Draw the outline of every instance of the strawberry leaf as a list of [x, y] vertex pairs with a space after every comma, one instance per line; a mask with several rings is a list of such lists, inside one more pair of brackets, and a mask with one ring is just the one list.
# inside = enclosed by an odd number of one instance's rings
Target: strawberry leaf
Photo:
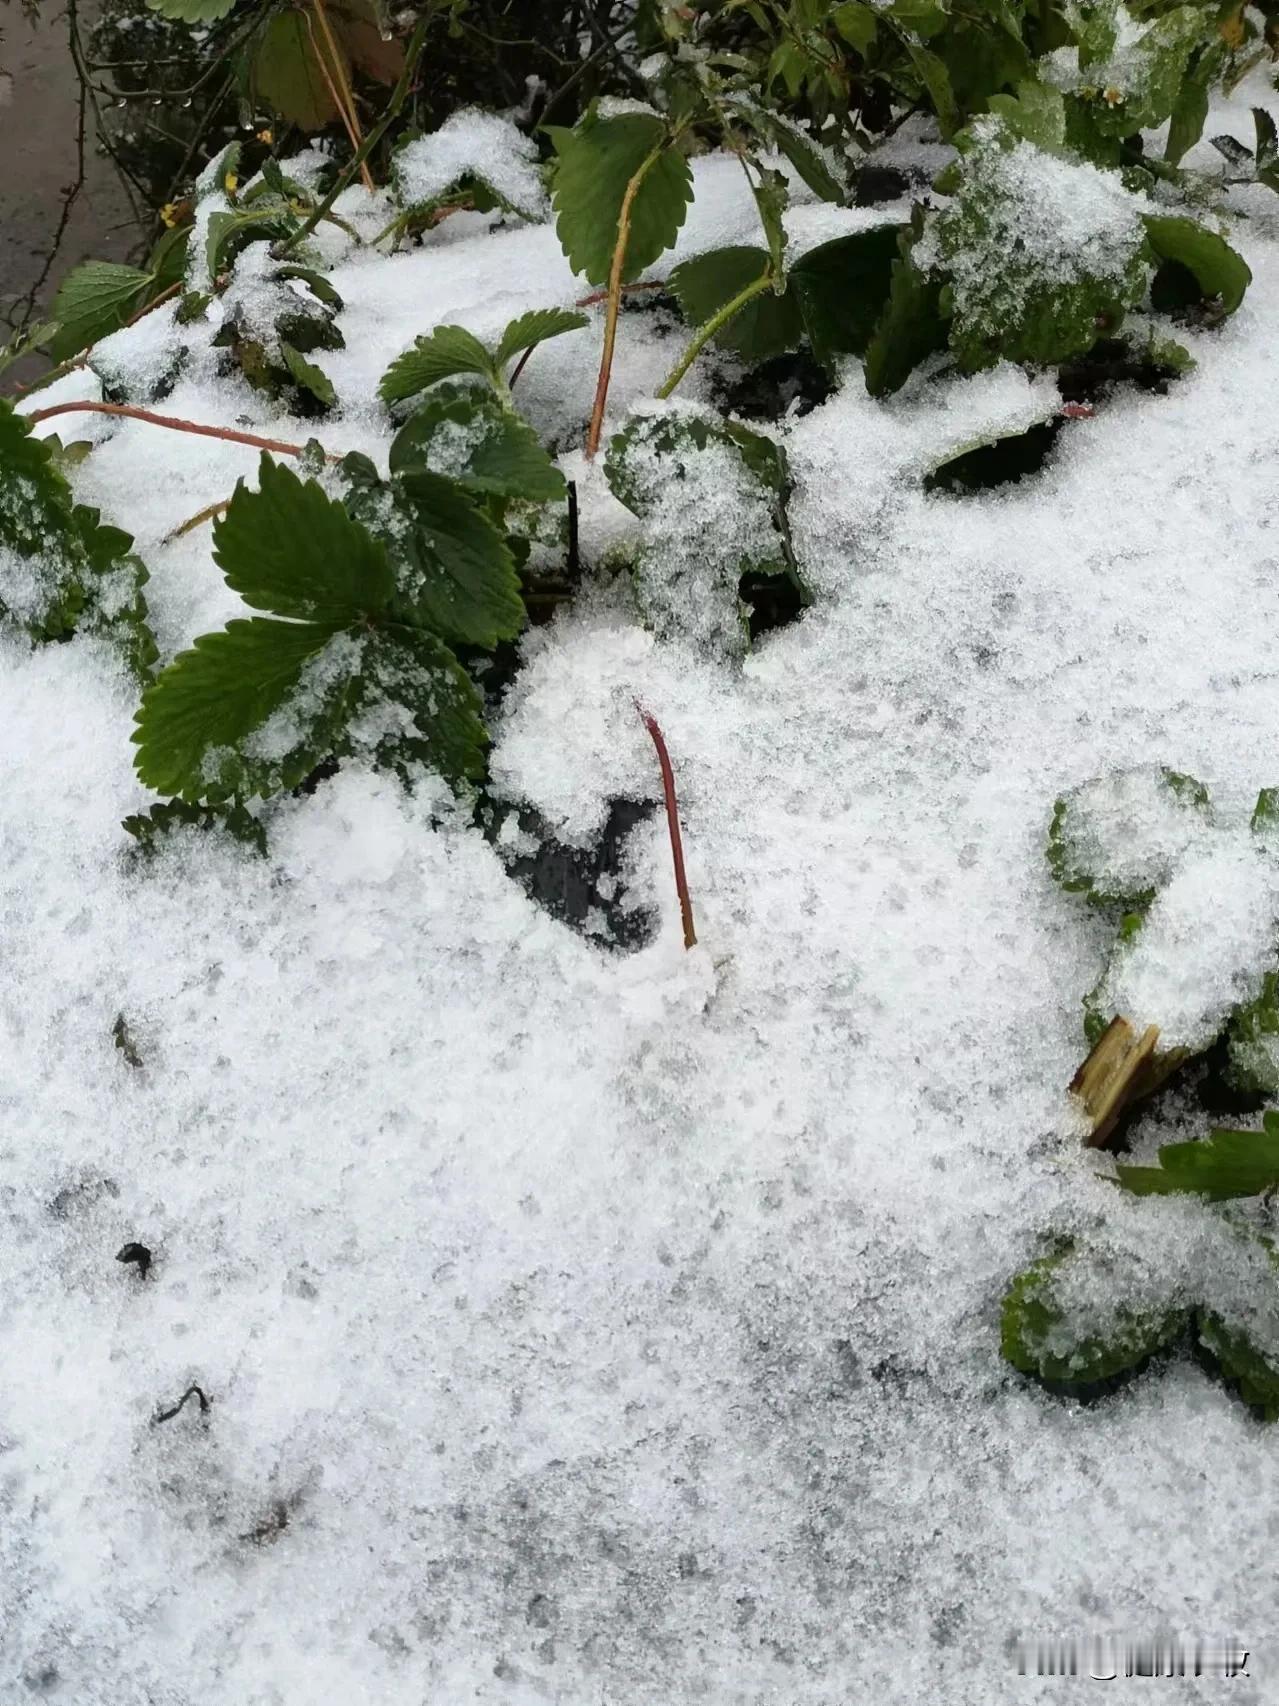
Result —
[[618, 240], [622, 207], [632, 177], [647, 168], [631, 203], [623, 282], [632, 281], [672, 244], [684, 221], [692, 195], [692, 176], [687, 162], [670, 143], [665, 122], [655, 115], [628, 113], [602, 119], [590, 113], [572, 130], [548, 126], [558, 156], [553, 195], [559, 241], [573, 269], [598, 286], [607, 281]]
[[513, 357], [551, 338], [586, 327], [590, 318], [582, 312], [561, 309], [531, 310], [510, 322], [504, 332], [493, 357], [493, 365], [500, 372]]
[[412, 349], [399, 356], [386, 371], [379, 385], [379, 396], [388, 404], [405, 400], [439, 381], [467, 373], [475, 373], [493, 382], [495, 364], [487, 349], [472, 333], [457, 325], [439, 326], [428, 335], [417, 338]]
[[400, 431], [390, 448], [389, 463], [393, 476], [416, 469], [452, 477], [471, 491], [503, 497], [520, 497], [533, 501], [562, 500], [566, 492], [564, 480], [530, 426], [519, 416], [501, 405], [492, 393], [442, 384], [429, 394]]
[[214, 527], [214, 557], [230, 585], [251, 607], [285, 617], [337, 625], [388, 609], [397, 589], [384, 546], [348, 515], [342, 504], [328, 497], [314, 480], [305, 481], [264, 454], [261, 460], [258, 492], [239, 484], [227, 510]]

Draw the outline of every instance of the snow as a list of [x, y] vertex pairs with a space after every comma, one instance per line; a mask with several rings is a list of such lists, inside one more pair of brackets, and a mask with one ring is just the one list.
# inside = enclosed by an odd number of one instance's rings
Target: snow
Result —
[[1272, 961], [1279, 918], [1279, 868], [1262, 849], [1226, 842], [1185, 860], [1155, 899], [1143, 926], [1118, 954], [1107, 975], [1101, 1006], [1108, 1012], [1123, 1013], [1140, 1032], [1149, 1024], [1159, 1025], [1162, 1048], [1205, 1049], [1219, 1033], [1234, 1006], [1257, 999]]
[[1190, 779], [1176, 780], [1163, 767], [1153, 766], [1109, 773], [1074, 788], [1063, 799], [1056, 832], [1061, 851], [1064, 881], [1086, 883], [1102, 896], [1121, 900], [1134, 899], [1163, 886], [1196, 843], [1205, 844], [1210, 836], [1211, 808], [1195, 795], [1195, 785]]
[[[1081, 1151], [1064, 1090], [1084, 1050], [1079, 1009], [1114, 940], [1108, 922], [1052, 882], [1042, 853], [1055, 798], [1095, 776], [1156, 764], [1199, 777], [1235, 823], [1275, 775], [1278, 282], [1274, 222], [1235, 228], [1255, 280], [1240, 312], [1216, 333], [1179, 331], [1199, 365], [1163, 398], [1124, 393], [1063, 431], [1044, 471], [1020, 485], [952, 499], [921, 483], [944, 450], [1049, 413], [1052, 386], [1004, 369], [868, 400], [855, 362], [832, 399], [786, 429], [795, 545], [816, 601], [736, 666], [639, 626], [627, 583], [606, 569], [553, 625], [533, 631], [495, 727], [494, 781], [579, 842], [598, 831], [613, 797], [658, 798], [657, 766], [634, 700], [661, 722], [676, 768], [699, 947], [684, 953], [661, 817], [634, 832], [630, 859], [660, 932], [634, 954], [607, 953], [538, 908], [442, 788], [413, 792], [359, 765], [271, 811], [269, 858], [191, 831], [144, 863], [118, 825], [147, 801], [130, 768], [134, 691], [105, 646], [0, 644], [0, 1141], [3, 1145], [0, 1695], [99, 1706], [415, 1706], [435, 1702], [881, 1702], [893, 1706], [1050, 1698], [1014, 1668], [1020, 1638], [1172, 1628], [1261, 1646], [1231, 1698], [1270, 1699], [1275, 1436], [1183, 1356], [1089, 1409], [1045, 1394], [999, 1359], [998, 1298], [1050, 1232], [1084, 1233], [1111, 1267], [1141, 1248], [1149, 1287], [1190, 1287], [1213, 1222], [1199, 1203], [1124, 1197]], [[166, 412], [384, 456], [393, 430], [374, 393], [387, 362], [433, 325], [454, 320], [489, 338], [514, 314], [580, 294], [548, 226], [446, 235], [450, 221], [410, 254], [337, 260], [346, 349], [324, 357], [345, 409], [313, 429], [215, 369], [203, 323]], [[78, 497], [136, 532], [165, 654], [238, 612], [200, 531], [162, 545], [175, 525], [256, 475], [256, 453], [130, 422], [85, 419], [94, 453], [71, 474]], [[515, 395], [557, 447], [579, 444], [597, 363], [599, 322], [534, 354]], [[1255, 930], [1254, 863], [1235, 845], [1185, 886], [1184, 933], [1218, 914], [1231, 943]], [[679, 333], [649, 312], [622, 319], [611, 426], [670, 369]], [[748, 230], [732, 162], [704, 160], [683, 245]], [[582, 488], [582, 552], [593, 571], [629, 536], [595, 469]], [[84, 371], [39, 396], [42, 403], [98, 394]], [[148, 1278], [114, 1257], [132, 1239], [155, 1252]], [[211, 1404], [154, 1422], [195, 1381]], [[123, 1014], [143, 1065], [131, 1067], [111, 1036]], [[1218, 1699], [1207, 1678], [1179, 1698]]]
[[409, 208], [428, 205], [469, 175], [481, 180], [505, 203], [528, 220], [540, 218], [546, 210], [547, 196], [537, 164], [537, 145], [520, 131], [511, 119], [471, 107], [452, 113], [435, 132], [408, 142], [396, 153], [394, 167], [396, 189], [402, 207]]
[[981, 118], [973, 123], [974, 146], [963, 158], [963, 187], [959, 200], [924, 237], [916, 251], [917, 264], [926, 269], [943, 265], [952, 282], [956, 322], [971, 327], [1019, 323], [1029, 303], [1048, 288], [1111, 280], [1125, 298], [1131, 293], [1121, 288], [1134, 269], [1144, 239], [1143, 200], [1126, 190], [1118, 173], [1100, 170], [1087, 162], [1059, 157], [1020, 139], [1010, 143], [1001, 120]]

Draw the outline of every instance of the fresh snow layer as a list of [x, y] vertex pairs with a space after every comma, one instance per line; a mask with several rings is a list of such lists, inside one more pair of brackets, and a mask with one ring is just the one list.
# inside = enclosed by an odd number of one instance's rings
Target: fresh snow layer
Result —
[[395, 179], [400, 201], [405, 208], [429, 205], [468, 176], [481, 180], [511, 208], [528, 218], [537, 218], [545, 211], [547, 199], [539, 170], [537, 144], [521, 132], [510, 118], [468, 107], [449, 116], [436, 131], [406, 143], [395, 155]]
[[[134, 693], [102, 648], [0, 642], [0, 1106], [3, 1110], [0, 1699], [94, 1706], [420, 1706], [426, 1701], [960, 1705], [1056, 1697], [1014, 1671], [1017, 1638], [1126, 1631], [1239, 1636], [1255, 1653], [1231, 1700], [1273, 1700], [1273, 1518], [1279, 1438], [1184, 1359], [1087, 1409], [1044, 1394], [1000, 1361], [997, 1304], [1008, 1279], [1062, 1229], [1103, 1252], [1097, 1284], [1136, 1249], [1145, 1285], [1184, 1290], [1206, 1264], [1201, 1204], [1122, 1197], [1080, 1148], [1063, 1090], [1083, 1052], [1080, 1005], [1111, 947], [1105, 921], [1051, 883], [1042, 852], [1055, 797], [1109, 770], [1160, 763], [1202, 778], [1231, 822], [1278, 776], [1279, 253], [1273, 212], [1234, 230], [1256, 276], [1242, 310], [1217, 333], [1187, 336], [1200, 366], [1164, 398], [1124, 394], [1067, 428], [1039, 477], [962, 501], [923, 492], [921, 475], [952, 448], [1048, 413], [1052, 387], [1003, 371], [870, 401], [855, 363], [832, 400], [784, 430], [794, 476], [793, 536], [815, 603], [737, 666], [644, 629], [607, 573], [554, 625], [533, 631], [495, 733], [494, 778], [571, 841], [591, 838], [614, 797], [658, 798], [657, 765], [634, 700], [660, 719], [675, 760], [700, 946], [684, 953], [660, 817], [631, 838], [636, 892], [663, 917], [651, 946], [610, 955], [541, 912], [442, 794], [353, 768], [275, 813], [269, 860], [193, 835], [141, 868], [118, 822], [145, 802], [130, 768]], [[393, 261], [331, 249], [347, 349], [318, 356], [345, 400], [322, 442], [384, 457], [391, 430], [374, 390], [389, 359], [446, 320], [492, 338], [513, 314], [582, 296], [547, 225], [497, 230], [461, 214]], [[58, 420], [97, 447], [73, 473], [77, 496], [136, 532], [165, 653], [237, 613], [202, 529], [162, 545], [175, 525], [256, 474], [254, 452], [117, 420]], [[598, 359], [599, 321], [534, 353], [516, 395], [582, 481], [583, 550], [598, 563], [628, 523], [578, 454]], [[312, 430], [225, 377], [200, 325], [167, 412], [304, 439]], [[611, 405], [614, 425], [670, 368], [680, 335], [652, 311], [623, 318]], [[751, 239], [751, 209], [734, 163], [706, 160], [681, 246]], [[1247, 935], [1242, 856], [1185, 898]], [[1139, 1133], [1144, 1148], [1206, 1127], [1190, 1108]], [[113, 1257], [131, 1239], [155, 1252], [147, 1281]], [[212, 1407], [152, 1422], [197, 1381]], [[41, 400], [97, 395], [94, 376], [77, 372]], [[151, 371], [159, 332], [144, 320], [130, 335]], [[1217, 1700], [1219, 1682], [1184, 1682], [1180, 1700]], [[827, 236], [867, 220], [822, 209]], [[112, 1042], [121, 1015], [142, 1067]], [[680, 390], [708, 396], [704, 362]]]

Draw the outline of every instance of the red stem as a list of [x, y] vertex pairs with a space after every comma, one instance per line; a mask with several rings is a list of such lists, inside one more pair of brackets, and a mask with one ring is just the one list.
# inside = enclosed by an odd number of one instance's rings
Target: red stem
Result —
[[[635, 291], [666, 289], [666, 280], [630, 282], [621, 286], [623, 293]], [[599, 289], [574, 302], [576, 307], [582, 308], [598, 304], [607, 300], [609, 294], [607, 289]]]
[[671, 844], [676, 886], [680, 906], [685, 948], [690, 950], [696, 943], [691, 903], [685, 870], [674, 777], [669, 754], [662, 731], [653, 716], [636, 701], [636, 707], [653, 741], [661, 770], [666, 814]]
[[509, 388], [513, 388], [523, 371], [536, 346], [532, 345], [525, 349], [516, 365], [510, 374], [507, 383]]
[[51, 406], [30, 412], [25, 418], [33, 425], [60, 415], [77, 412], [91, 412], [136, 419], [170, 429], [241, 444], [277, 453], [298, 456], [303, 454], [304, 447], [228, 428], [210, 426], [160, 414], [133, 406], [91, 401], [76, 401]]

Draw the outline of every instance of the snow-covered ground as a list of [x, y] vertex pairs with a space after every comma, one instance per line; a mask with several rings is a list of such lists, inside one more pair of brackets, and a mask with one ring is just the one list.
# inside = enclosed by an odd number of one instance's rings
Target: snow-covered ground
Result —
[[[1244, 822], [1259, 788], [1279, 782], [1279, 197], [1253, 191], [1231, 236], [1255, 274], [1241, 311], [1218, 332], [1181, 335], [1199, 364], [1163, 398], [1126, 393], [1063, 430], [1046, 470], [1020, 485], [958, 499], [924, 494], [919, 477], [950, 447], [1051, 414], [1056, 391], [1011, 369], [868, 400], [855, 362], [834, 398], [788, 428], [795, 538], [816, 602], [737, 667], [649, 635], [606, 577], [552, 626], [534, 631], [495, 733], [493, 777], [571, 840], [591, 837], [615, 795], [657, 798], [656, 763], [633, 700], [660, 719], [676, 763], [700, 947], [684, 953], [660, 818], [634, 837], [637, 889], [663, 916], [655, 942], [611, 955], [540, 911], [464, 817], [432, 829], [442, 801], [354, 768], [276, 812], [268, 861], [194, 835], [140, 869], [118, 824], [145, 799], [130, 769], [134, 690], [95, 646], [0, 643], [0, 1698], [108, 1706], [454, 1706], [454, 1702], [943, 1706], [1048, 1698], [1058, 1685], [1015, 1676], [1017, 1639], [1114, 1631], [1239, 1637], [1254, 1653], [1230, 1700], [1272, 1701], [1278, 1438], [1187, 1360], [1152, 1372], [1090, 1409], [1046, 1395], [999, 1359], [998, 1300], [1049, 1230], [1087, 1227], [1170, 1268], [1195, 1259], [1199, 1203], [1121, 1198], [1082, 1149], [1063, 1090], [1083, 1051], [1079, 1006], [1110, 945], [1103, 922], [1051, 882], [1042, 851], [1055, 795], [1117, 765], [1160, 762], [1198, 777]], [[580, 297], [549, 224], [506, 229], [460, 214], [395, 260], [334, 252], [347, 350], [320, 356], [346, 407], [316, 430], [328, 448], [386, 454], [377, 378], [418, 332], [451, 320], [490, 336], [516, 313]], [[165, 654], [236, 613], [201, 529], [162, 547], [170, 528], [256, 473], [254, 451], [89, 416], [49, 424], [99, 446], [74, 474], [77, 495], [136, 532]], [[536, 352], [518, 386], [530, 418], [561, 447], [580, 442], [598, 361], [599, 321]], [[197, 350], [164, 412], [306, 437]], [[675, 258], [755, 233], [735, 164], [708, 159]], [[651, 313], [623, 318], [611, 415], [653, 390], [680, 348], [679, 332]], [[588, 558], [628, 522], [574, 451]], [[799, 244], [902, 212], [798, 207], [789, 222]], [[161, 362], [175, 332], [164, 309], [112, 342], [126, 362]], [[212, 1408], [152, 1423], [194, 1381]], [[129, 1239], [156, 1252], [148, 1279], [113, 1259]], [[131, 1068], [111, 1034], [122, 1013], [144, 1066]], [[39, 402], [99, 394], [79, 373]], [[1179, 1699], [1218, 1700], [1222, 1682], [1179, 1683]]]

